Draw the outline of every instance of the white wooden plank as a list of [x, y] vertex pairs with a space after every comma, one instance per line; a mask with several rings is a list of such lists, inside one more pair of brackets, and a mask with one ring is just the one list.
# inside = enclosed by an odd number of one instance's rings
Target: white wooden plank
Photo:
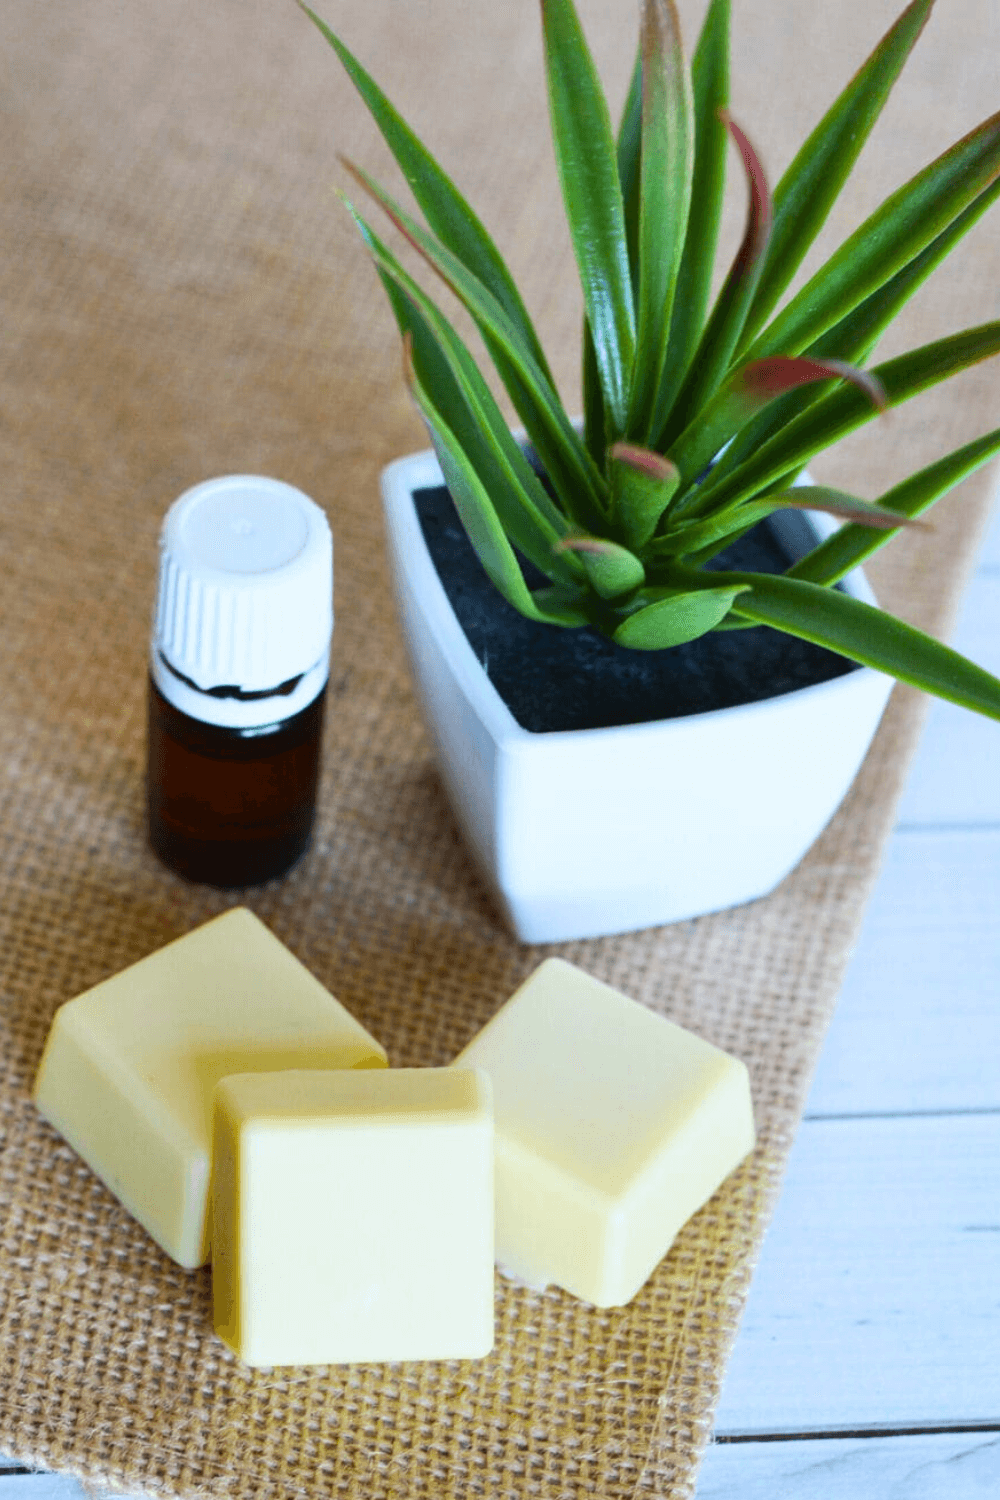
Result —
[[803, 1440], [712, 1445], [705, 1457], [697, 1490], [697, 1500], [993, 1500], [1000, 1495], [1000, 1436], [996, 1433], [972, 1434], [967, 1433], [857, 1439]]
[[[930, 708], [926, 726], [899, 806], [898, 821], [900, 825], [981, 824], [1000, 826], [1000, 723], [936, 699]], [[953, 640], [954, 647], [996, 675], [1000, 675], [1000, 566], [975, 575], [968, 588]]]
[[809, 1115], [1000, 1108], [1000, 921], [1000, 830], [963, 833], [896, 833], [888, 840], [884, 865], [868, 908], [818, 1066], [807, 1108]]
[[719, 1433], [801, 1433], [1000, 1422], [1000, 1115], [811, 1121], [804, 1124], [792, 1153], [786, 1188], [763, 1250], [720, 1404], [717, 1421]]
[[89, 1500], [78, 1481], [61, 1476], [46, 1474], [16, 1475], [0, 1471], [0, 1500]]
[[128, 1497], [113, 1495], [109, 1492], [93, 1489], [87, 1490], [76, 1480], [66, 1476], [51, 1474], [15, 1474], [0, 1468], [0, 1500], [128, 1500]]
[[94, 1488], [86, 1489], [76, 1480], [67, 1476], [47, 1473], [35, 1473], [27, 1474], [11, 1472], [11, 1468], [20, 1467], [15, 1461], [0, 1455], [0, 1500], [98, 1500], [128, 1500], [127, 1496]]

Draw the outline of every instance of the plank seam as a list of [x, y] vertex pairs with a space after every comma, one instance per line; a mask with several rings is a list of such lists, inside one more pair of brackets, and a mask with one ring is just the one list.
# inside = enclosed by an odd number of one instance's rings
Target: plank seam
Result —
[[737, 1433], [717, 1432], [712, 1439], [713, 1445], [728, 1445], [845, 1439], [860, 1439], [902, 1438], [929, 1435], [1000, 1433], [1000, 1421], [983, 1421], [981, 1422], [934, 1424], [918, 1424], [910, 1426], [852, 1427], [821, 1429], [807, 1429], [783, 1432]]
[[979, 1116], [1000, 1116], [1000, 1106], [957, 1106], [933, 1109], [916, 1109], [910, 1110], [823, 1112], [811, 1113], [807, 1112], [803, 1117], [803, 1122], [831, 1122], [861, 1120], [916, 1119], [926, 1119]]

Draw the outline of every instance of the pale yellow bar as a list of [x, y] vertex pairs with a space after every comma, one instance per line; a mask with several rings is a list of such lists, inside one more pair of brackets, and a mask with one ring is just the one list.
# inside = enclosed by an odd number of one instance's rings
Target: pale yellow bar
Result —
[[306, 1072], [231, 1077], [221, 1082], [216, 1093], [213, 1276], [216, 1331], [246, 1364], [260, 1366], [484, 1357], [493, 1346], [493, 1138], [489, 1080], [473, 1071], [422, 1069], [352, 1073]]
[[220, 1078], [232, 1073], [300, 1068], [386, 1068], [384, 1049], [250, 911], [236, 907], [62, 1006], [55, 1018], [35, 1084], [34, 1100], [42, 1113], [170, 1256], [189, 1269], [205, 1263], [210, 1253], [209, 1194], [213, 1092]]
[[457, 1058], [454, 1067], [479, 1067], [490, 1075], [494, 1090], [496, 1145], [496, 1240], [500, 1268], [536, 1286], [555, 1284], [600, 1307], [628, 1303], [648, 1278], [687, 1219], [706, 1202], [755, 1144], [748, 1073], [743, 1063], [566, 962], [555, 958], [546, 960]]

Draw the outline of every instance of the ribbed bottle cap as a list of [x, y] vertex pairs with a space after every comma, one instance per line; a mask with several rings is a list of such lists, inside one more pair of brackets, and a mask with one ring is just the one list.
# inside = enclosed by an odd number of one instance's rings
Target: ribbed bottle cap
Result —
[[326, 681], [333, 621], [332, 537], [323, 511], [300, 490], [279, 481], [249, 474], [211, 479], [185, 492], [169, 509], [162, 528], [159, 582], [152, 642], [152, 676], [165, 697], [184, 712], [211, 724], [250, 727], [285, 719], [311, 703]]

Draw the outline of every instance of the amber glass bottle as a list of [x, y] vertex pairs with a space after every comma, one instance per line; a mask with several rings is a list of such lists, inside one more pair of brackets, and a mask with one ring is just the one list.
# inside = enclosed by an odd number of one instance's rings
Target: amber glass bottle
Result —
[[254, 476], [228, 476], [186, 491], [166, 515], [161, 540], [161, 569], [152, 644], [149, 697], [147, 797], [150, 841], [161, 860], [186, 877], [224, 887], [248, 886], [282, 874], [301, 856], [308, 844], [314, 821], [332, 622], [332, 540], [323, 512], [293, 487]]

